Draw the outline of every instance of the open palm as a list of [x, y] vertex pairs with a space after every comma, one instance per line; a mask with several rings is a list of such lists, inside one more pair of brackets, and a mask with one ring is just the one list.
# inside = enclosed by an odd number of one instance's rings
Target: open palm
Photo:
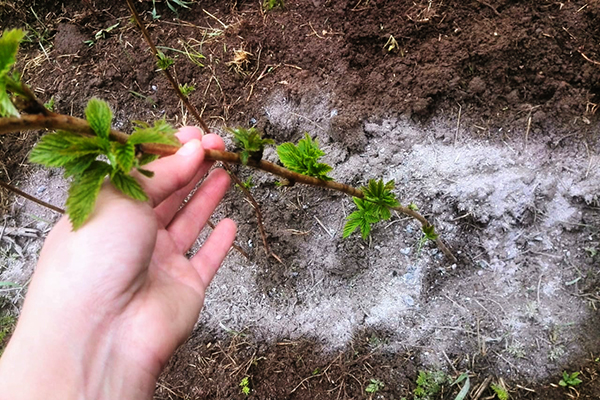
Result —
[[[233, 242], [236, 229], [232, 220], [222, 220], [195, 256], [189, 259], [185, 256], [229, 186], [229, 176], [221, 168], [212, 171], [191, 199], [181, 208], [182, 203], [213, 164], [205, 161], [202, 148], [223, 149], [224, 145], [221, 139], [213, 135], [206, 135], [200, 143], [200, 131], [194, 128], [183, 128], [178, 134], [181, 141], [187, 144], [174, 156], [158, 160], [147, 166], [156, 173], [152, 179], [138, 177], [151, 200], [147, 203], [133, 201], [115, 190], [110, 183], [105, 183], [98, 198], [96, 208], [89, 221], [75, 233], [66, 217], [60, 220], [47, 238], [15, 333], [35, 331], [32, 326], [45, 327], [45, 339], [53, 346], [66, 342], [75, 350], [81, 348], [89, 363], [80, 373], [92, 382], [101, 369], [117, 360], [116, 370], [135, 368], [143, 377], [142, 381], [155, 379], [176, 348], [190, 334], [203, 304], [205, 291]], [[92, 396], [120, 383], [105, 380], [85, 389]], [[147, 388], [140, 387], [138, 393], [147, 392]]]

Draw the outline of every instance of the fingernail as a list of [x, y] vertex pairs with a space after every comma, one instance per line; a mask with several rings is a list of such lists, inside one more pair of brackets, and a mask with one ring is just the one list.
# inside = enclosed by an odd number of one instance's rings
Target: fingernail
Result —
[[197, 139], [193, 139], [187, 143], [177, 151], [177, 154], [183, 156], [188, 156], [198, 151], [201, 146], [201, 142]]

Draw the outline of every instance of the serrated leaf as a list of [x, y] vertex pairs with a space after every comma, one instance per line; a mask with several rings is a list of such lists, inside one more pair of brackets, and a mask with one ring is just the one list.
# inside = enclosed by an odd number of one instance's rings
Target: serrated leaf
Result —
[[92, 129], [96, 134], [99, 137], [103, 139], [108, 140], [111, 128], [113, 114], [107, 102], [93, 97], [88, 103], [85, 112], [86, 118]]
[[139, 166], [143, 166], [148, 164], [158, 159], [159, 157], [159, 155], [144, 153], [139, 159], [138, 164]]
[[261, 134], [256, 128], [236, 128], [234, 129], [228, 128], [228, 131], [234, 135], [234, 142], [242, 151], [241, 156], [241, 160], [244, 165], [246, 165], [249, 159], [259, 162], [261, 159], [266, 145], [270, 144], [274, 144], [274, 141], [270, 139], [262, 139]]
[[305, 138], [300, 140], [297, 146], [291, 143], [284, 143], [276, 148], [281, 162], [284, 166], [292, 171], [302, 174], [315, 177], [322, 180], [329, 181], [334, 179], [326, 175], [332, 169], [328, 164], [320, 163], [317, 160], [325, 154], [319, 149], [317, 140], [313, 141], [309, 135], [305, 133]]
[[360, 225], [361, 218], [360, 215], [360, 211], [356, 211], [348, 215], [346, 224], [345, 225], [343, 231], [343, 238], [346, 238], [350, 236]]
[[154, 172], [149, 170], [138, 168], [137, 167], [138, 172], [145, 176], [149, 178], [153, 178], [155, 174]]
[[162, 144], [176, 146], [181, 146], [181, 143], [174, 134], [178, 131], [173, 128], [164, 120], [157, 120], [153, 126], [143, 125], [138, 125], [134, 127], [134, 131], [128, 139], [128, 144], [137, 145], [147, 143]]
[[103, 162], [98, 161], [94, 161], [86, 171], [85, 173], [76, 177], [71, 184], [66, 204], [66, 211], [72, 224], [74, 230], [79, 229], [88, 218], [92, 212], [103, 181], [106, 176], [112, 170], [111, 166]]
[[102, 141], [96, 137], [87, 137], [64, 131], [58, 131], [54, 133], [44, 135], [33, 149], [29, 157], [30, 161], [52, 167], [62, 167], [70, 163], [83, 156], [104, 154], [105, 150]]
[[135, 159], [135, 146], [130, 143], [122, 144], [117, 142], [113, 142], [111, 147], [114, 155], [115, 160], [118, 166], [124, 173], [128, 174], [133, 166]]
[[121, 170], [114, 170], [110, 177], [111, 183], [119, 190], [126, 195], [136, 200], [144, 201], [148, 200], [148, 197], [138, 182], [132, 176], [124, 174]]
[[64, 174], [68, 179], [68, 177], [80, 175], [84, 173], [96, 159], [98, 155], [93, 154], [85, 156], [79, 157], [67, 163], [63, 166], [65, 170]]

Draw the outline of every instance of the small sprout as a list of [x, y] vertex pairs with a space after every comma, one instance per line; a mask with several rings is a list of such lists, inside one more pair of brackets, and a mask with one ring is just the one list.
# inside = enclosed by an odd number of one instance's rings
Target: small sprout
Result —
[[385, 45], [384, 46], [385, 49], [389, 52], [391, 52], [395, 50], [399, 50], [399, 46], [395, 38], [391, 35], [390, 36]]
[[182, 85], [179, 85], [179, 88], [182, 93], [184, 96], [184, 97], [188, 98], [192, 92], [196, 90], [195, 86], [186, 84]]
[[314, 376], [318, 375], [321, 371], [320, 368], [317, 367], [312, 373], [313, 377]]
[[246, 395], [247, 396], [250, 394], [251, 390], [249, 384], [249, 379], [248, 377], [244, 377], [241, 381], [239, 385], [241, 389], [242, 394]]
[[503, 387], [492, 383], [490, 387], [495, 394], [497, 396], [498, 400], [509, 400], [509, 394], [507, 390]]
[[91, 40], [85, 40], [83, 43], [88, 45], [88, 47], [92, 47], [95, 43], [95, 41], [90, 39]]
[[565, 352], [564, 348], [559, 345], [554, 347], [549, 351], [548, 358], [550, 361], [555, 362], [562, 358], [564, 356]]
[[366, 392], [371, 394], [375, 393], [384, 388], [385, 384], [381, 381], [376, 379], [370, 379], [370, 383], [367, 386], [365, 390]]
[[240, 187], [240, 186], [248, 190], [252, 188], [254, 185], [254, 183], [252, 181], [252, 176], [249, 176], [247, 180], [241, 183], [241, 185], [236, 184], [236, 187]]
[[255, 128], [251, 128], [247, 129], [243, 128], [228, 129], [234, 136], [234, 141], [237, 146], [241, 148], [242, 151], [240, 157], [243, 164], [246, 165], [250, 159], [256, 162], [260, 162], [266, 145], [274, 144], [274, 141], [270, 139], [262, 139], [259, 131]]
[[284, 1], [282, 0], [264, 0], [263, 3], [263, 8], [268, 11], [270, 11], [277, 7], [282, 8], [284, 8]]
[[94, 37], [96, 41], [100, 40], [101, 39], [105, 39], [108, 33], [109, 33], [114, 29], [118, 27], [120, 23], [117, 23], [107, 28], [99, 30], [95, 35]]
[[174, 64], [174, 60], [166, 55], [160, 51], [158, 51], [158, 57], [157, 66], [159, 70], [165, 70], [167, 69]]
[[49, 101], [44, 104], [44, 107], [50, 111], [54, 111], [55, 103], [55, 99], [53, 95], [49, 100]]
[[409, 209], [413, 211], [417, 211], [419, 210], [418, 206], [414, 203], [411, 202], [408, 206]]
[[427, 225], [422, 227], [422, 230], [425, 236], [425, 239], [435, 241], [437, 240], [439, 235], [435, 232], [435, 227], [432, 225]]
[[559, 381], [559, 385], [563, 387], [573, 387], [578, 385], [583, 382], [582, 381], [582, 380], [577, 377], [581, 373], [579, 372], [574, 372], [570, 374], [565, 371], [563, 371], [563, 376], [561, 380]]
[[433, 400], [437, 394], [441, 391], [443, 385], [450, 383], [450, 379], [444, 372], [440, 371], [431, 372], [425, 371], [420, 371], [416, 381], [417, 385], [413, 392], [414, 396], [414, 400]]

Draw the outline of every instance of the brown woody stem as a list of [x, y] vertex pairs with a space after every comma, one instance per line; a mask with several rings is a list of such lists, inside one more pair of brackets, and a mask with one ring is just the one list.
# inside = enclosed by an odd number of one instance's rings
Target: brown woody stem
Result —
[[[21, 117], [5, 118], [0, 118], [0, 134], [29, 130], [49, 129], [54, 130], [66, 130], [87, 135], [94, 134], [87, 121], [79, 118], [54, 113], [50, 116], [36, 115], [25, 115]], [[297, 173], [265, 160], [257, 162], [249, 159], [246, 165], [278, 176], [292, 182], [325, 188], [345, 193], [353, 197], [364, 198], [364, 194], [360, 189], [335, 181], [325, 181], [309, 176]], [[242, 164], [240, 154], [236, 153], [209, 149], [205, 149], [205, 160], [218, 161], [227, 163]], [[180, 147], [175, 146], [152, 144], [143, 144], [141, 150], [147, 153], [167, 156], [175, 154]], [[423, 227], [431, 226], [428, 220], [419, 213], [407, 207], [399, 206], [391, 208], [419, 221]], [[446, 256], [453, 262], [457, 261], [453, 254], [439, 238], [435, 242]], [[115, 130], [111, 130], [110, 136], [115, 140], [121, 143], [125, 143], [128, 137], [126, 133]]]
[[43, 201], [13, 186], [2, 181], [0, 181], [0, 187], [2, 187], [21, 196], [42, 206], [52, 210], [61, 214], [65, 214], [65, 210]]

